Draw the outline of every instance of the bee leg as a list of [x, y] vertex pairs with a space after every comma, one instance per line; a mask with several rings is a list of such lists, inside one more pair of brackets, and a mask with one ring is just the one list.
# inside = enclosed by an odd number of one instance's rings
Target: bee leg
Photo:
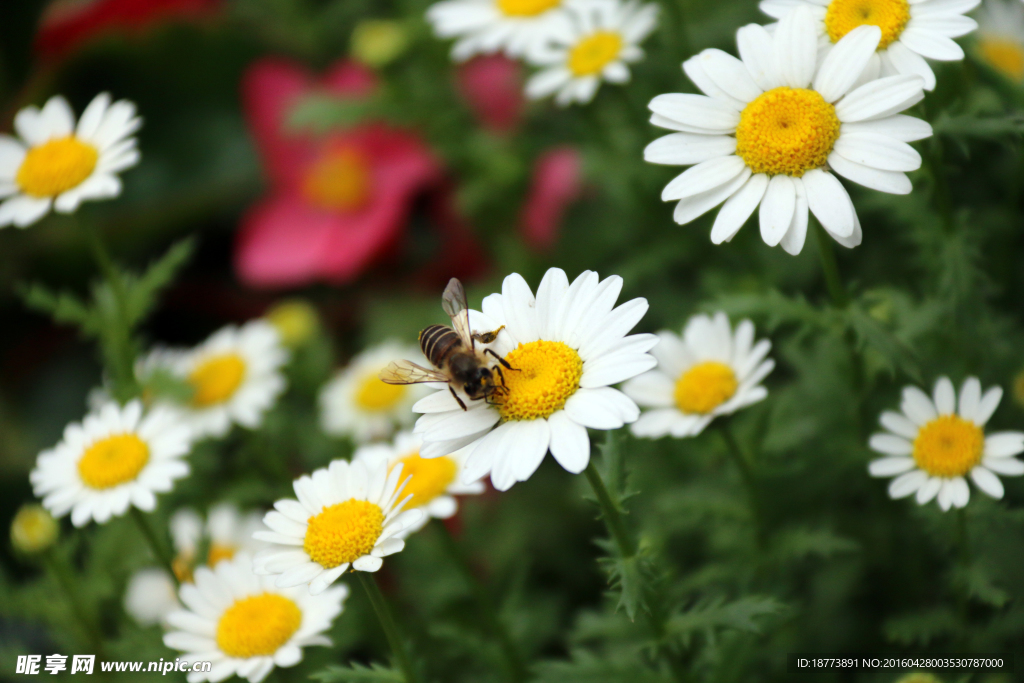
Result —
[[490, 349], [485, 349], [483, 353], [492, 355], [505, 369], [516, 371], [520, 371], [518, 369], [514, 368], [503, 358]]
[[486, 344], [493, 342], [497, 337], [501, 330], [505, 328], [505, 324], [490, 332], [482, 333], [473, 333], [472, 338], [477, 341]]
[[452, 395], [458, 403], [463, 411], [467, 411], [468, 410], [465, 404], [456, 393], [451, 385], [449, 385], [449, 389]]

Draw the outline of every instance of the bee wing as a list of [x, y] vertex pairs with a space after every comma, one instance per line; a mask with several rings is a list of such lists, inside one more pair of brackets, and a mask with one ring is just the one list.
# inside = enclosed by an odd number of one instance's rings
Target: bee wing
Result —
[[448, 377], [439, 371], [428, 369], [406, 360], [393, 361], [379, 373], [379, 377], [384, 383], [402, 385], [429, 382], [448, 382]]
[[466, 295], [462, 283], [456, 278], [451, 278], [442, 296], [442, 307], [452, 320], [453, 328], [456, 332], [467, 349], [471, 349], [475, 346], [469, 324], [468, 307], [466, 301]]

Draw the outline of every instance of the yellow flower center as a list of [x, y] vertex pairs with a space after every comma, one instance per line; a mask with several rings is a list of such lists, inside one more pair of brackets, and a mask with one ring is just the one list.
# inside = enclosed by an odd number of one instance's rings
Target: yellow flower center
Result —
[[913, 457], [918, 466], [930, 475], [947, 478], [961, 476], [967, 473], [981, 460], [984, 448], [984, 431], [972, 422], [955, 415], [942, 415], [921, 427], [913, 443]]
[[363, 377], [359, 384], [355, 397], [355, 402], [362, 410], [370, 412], [383, 412], [392, 409], [407, 393], [407, 386], [389, 384], [380, 380], [376, 372]]
[[216, 639], [219, 649], [229, 656], [242, 659], [259, 656], [270, 656], [283, 646], [300, 627], [302, 620], [302, 612], [294, 601], [279, 594], [265, 593], [239, 599], [222, 614], [217, 626]]
[[910, 17], [909, 3], [905, 0], [832, 0], [826, 12], [825, 27], [831, 41], [835, 43], [854, 29], [862, 25], [873, 25], [881, 28], [882, 34], [878, 49], [883, 50], [898, 38], [908, 22]]
[[410, 477], [401, 495], [404, 499], [408, 494], [413, 495], [406, 504], [406, 508], [411, 509], [425, 505], [440, 495], [444, 494], [455, 478], [457, 471], [457, 466], [454, 460], [447, 456], [427, 459], [422, 457], [416, 452], [399, 459], [396, 464], [401, 463], [403, 467], [402, 478]]
[[313, 561], [328, 569], [354, 561], [372, 550], [383, 529], [384, 513], [378, 505], [363, 500], [349, 499], [351, 500], [324, 508], [322, 512], [309, 518], [303, 548]]
[[568, 60], [568, 68], [578, 77], [594, 75], [600, 73], [606, 65], [616, 59], [619, 55], [623, 46], [623, 40], [617, 32], [602, 31], [593, 34], [582, 40], [570, 50]]
[[149, 446], [134, 433], [123, 433], [104, 438], [93, 443], [78, 462], [78, 471], [83, 482], [92, 489], [105, 489], [134, 480], [149, 460]]
[[507, 16], [516, 17], [531, 17], [539, 15], [557, 7], [561, 5], [561, 0], [497, 0], [497, 6], [500, 11]]
[[234, 545], [215, 543], [211, 543], [207, 555], [207, 566], [212, 567], [216, 566], [220, 561], [233, 559], [237, 549]]
[[577, 352], [562, 342], [540, 340], [520, 345], [506, 356], [506, 360], [514, 370], [504, 370], [506, 393], [499, 398], [501, 415], [506, 420], [530, 420], [548, 417], [561, 408], [579, 387], [583, 364]]
[[715, 361], [706, 361], [695, 365], [681, 375], [675, 384], [674, 397], [678, 408], [683, 412], [689, 414], [708, 414], [735, 394], [738, 384], [735, 374], [728, 365]]
[[95, 147], [72, 136], [52, 140], [29, 149], [16, 175], [16, 182], [23, 192], [30, 196], [39, 198], [56, 196], [79, 185], [91, 175], [96, 166], [99, 155]]
[[189, 376], [189, 381], [195, 390], [192, 399], [193, 406], [201, 408], [222, 403], [232, 397], [245, 378], [246, 370], [246, 363], [239, 355], [232, 353], [210, 356], [197, 366]]
[[1007, 38], [991, 37], [981, 37], [979, 41], [979, 48], [983, 57], [988, 63], [1011, 79], [1018, 82], [1024, 80], [1024, 47], [1018, 42]]
[[351, 212], [363, 208], [371, 197], [371, 171], [368, 160], [360, 153], [351, 149], [332, 150], [312, 165], [307, 172], [302, 185], [302, 193], [311, 204], [330, 211]]
[[[171, 565], [172, 571], [181, 583], [191, 583], [193, 579], [193, 571], [197, 559], [193, 552], [183, 552], [174, 558]], [[232, 559], [237, 550], [237, 546], [212, 542], [208, 549], [206, 565], [212, 568], [221, 561]]]
[[760, 95], [744, 107], [736, 133], [737, 153], [754, 173], [782, 174], [800, 178], [807, 170], [823, 167], [839, 135], [840, 124], [833, 105], [825, 101], [820, 94], [813, 90], [778, 87]]

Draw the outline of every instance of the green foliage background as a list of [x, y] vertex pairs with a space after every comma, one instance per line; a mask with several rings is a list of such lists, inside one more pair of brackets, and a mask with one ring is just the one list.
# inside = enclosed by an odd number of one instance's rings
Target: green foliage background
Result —
[[[705, 46], [733, 50], [736, 27], [765, 19], [749, 1], [661, 0], [661, 23], [628, 87], [603, 87], [592, 105], [559, 111], [547, 103], [531, 104], [521, 129], [504, 139], [480, 130], [455, 89], [447, 44], [433, 38], [422, 18], [427, 0], [233, 0], [222, 18], [196, 26], [168, 25], [138, 38], [107, 38], [42, 74], [28, 47], [42, 4], [20, 0], [0, 6], [0, 98], [5, 110], [63, 92], [78, 111], [102, 89], [135, 101], [144, 117], [141, 166], [126, 173], [123, 196], [0, 238], [0, 520], [32, 497], [26, 478], [38, 451], [56, 442], [65, 423], [82, 418], [86, 391], [99, 383], [102, 357], [90, 338], [104, 334], [102, 311], [87, 313], [66, 297], [55, 325], [37, 311], [55, 307], [51, 292], [70, 291], [85, 302], [97, 276], [86, 246], [89, 229], [101, 233], [122, 263], [140, 272], [182, 238], [196, 234], [198, 248], [172, 285], [169, 272], [152, 274], [150, 291], [139, 290], [139, 343], [194, 344], [223, 323], [258, 316], [275, 297], [238, 286], [229, 268], [232, 238], [241, 211], [260, 195], [261, 173], [240, 115], [237, 84], [245, 67], [262, 54], [287, 54], [319, 70], [345, 54], [354, 24], [369, 17], [401, 20], [412, 37], [410, 47], [382, 72], [384, 92], [365, 112], [309, 103], [295, 124], [327, 129], [360, 114], [416, 127], [441, 155], [459, 184], [459, 200], [494, 264], [487, 278], [470, 284], [471, 306], [514, 270], [535, 286], [549, 266], [623, 276], [625, 298], [645, 296], [652, 306], [638, 331], [679, 330], [691, 313], [717, 310], [751, 318], [774, 343], [769, 399], [689, 440], [640, 441], [624, 433], [609, 442], [599, 460], [641, 549], [636, 559], [625, 563], [607, 541], [586, 484], [548, 460], [528, 483], [463, 501], [459, 544], [530, 667], [531, 680], [554, 683], [649, 682], [890, 681], [900, 672], [788, 674], [788, 652], [1008, 653], [1024, 654], [1024, 481], [1005, 478], [1006, 498], [998, 503], [974, 491], [964, 517], [886, 497], [886, 482], [867, 477], [868, 441], [881, 410], [895, 408], [902, 385], [974, 375], [1008, 390], [990, 428], [1020, 429], [1024, 418], [1012, 386], [1024, 363], [1021, 90], [976, 59], [969, 37], [965, 62], [936, 65], [939, 85], [913, 113], [932, 122], [937, 136], [916, 145], [926, 160], [909, 197], [895, 197], [849, 187], [864, 227], [864, 244], [838, 258], [852, 301], [837, 307], [828, 297], [813, 235], [798, 258], [764, 246], [753, 224], [723, 247], [709, 242], [711, 216], [677, 227], [658, 194], [677, 170], [644, 164], [641, 150], [660, 133], [647, 124], [647, 101], [661, 92], [694, 92], [678, 65]], [[351, 453], [351, 444], [321, 435], [316, 423], [316, 393], [332, 369], [365, 346], [392, 337], [411, 339], [426, 322], [441, 322], [438, 293], [402, 276], [372, 270], [352, 286], [303, 290], [324, 315], [324, 327], [289, 366], [290, 390], [259, 431], [203, 444], [190, 456], [194, 474], [160, 499], [159, 523], [182, 504], [204, 509], [222, 499], [259, 507], [290, 494], [293, 477]], [[57, 552], [75, 567], [76, 588], [101, 627], [84, 633], [54, 583], [37, 563], [0, 546], [0, 678], [9, 676], [18, 653], [92, 653], [99, 638], [106, 659], [172, 658], [157, 628], [139, 629], [120, 605], [127, 577], [153, 561], [129, 518], [74, 531], [66, 521]], [[508, 681], [498, 644], [479, 620], [470, 586], [446, 553], [444, 535], [431, 525], [387, 563], [381, 578], [429, 681]], [[564, 142], [581, 148], [590, 192], [570, 212], [555, 250], [539, 256], [523, 246], [515, 227], [533, 159], [546, 147]], [[272, 672], [273, 681], [399, 681], [368, 603], [353, 582], [353, 596], [332, 631], [336, 648], [308, 648], [301, 666]], [[405, 258], [414, 266], [435, 257], [429, 226], [417, 217]], [[733, 435], [753, 474], [755, 497], [749, 498], [722, 427]], [[947, 680], [1010, 681], [1009, 674], [939, 674]], [[85, 323], [85, 343], [66, 323]]]

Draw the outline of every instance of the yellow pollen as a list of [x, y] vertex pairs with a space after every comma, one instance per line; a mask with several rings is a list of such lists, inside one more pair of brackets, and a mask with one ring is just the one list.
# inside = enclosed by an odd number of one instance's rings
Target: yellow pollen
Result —
[[34, 553], [49, 547], [58, 538], [59, 530], [57, 523], [49, 512], [41, 506], [36, 504], [26, 504], [19, 509], [14, 518], [11, 525], [11, 535], [12, 545], [21, 552], [28, 553]]
[[806, 171], [824, 166], [828, 156], [839, 136], [840, 124], [833, 105], [825, 101], [820, 94], [813, 90], [778, 87], [760, 95], [744, 108], [736, 131], [737, 153], [754, 173], [800, 177]]
[[302, 612], [294, 601], [279, 594], [264, 593], [259, 595], [239, 599], [222, 614], [217, 626], [216, 639], [219, 649], [229, 656], [242, 659], [259, 656], [270, 656], [286, 643], [302, 624]]
[[708, 414], [735, 394], [738, 384], [734, 372], [728, 365], [715, 361], [706, 361], [693, 366], [681, 375], [675, 384], [674, 397], [678, 408], [683, 412], [689, 414]]
[[540, 340], [520, 345], [504, 358], [514, 370], [504, 370], [506, 393], [498, 397], [501, 415], [506, 420], [530, 420], [548, 417], [561, 408], [579, 387], [583, 364], [577, 352], [562, 342]]
[[991, 66], [1000, 71], [1009, 78], [1016, 82], [1024, 81], [1024, 45], [1012, 39], [996, 37], [981, 37], [978, 43], [982, 56]]
[[16, 175], [16, 182], [23, 192], [30, 196], [39, 198], [56, 196], [79, 185], [91, 175], [96, 166], [99, 155], [95, 147], [79, 140], [73, 136], [55, 139], [29, 149]]
[[134, 480], [149, 460], [149, 446], [134, 433], [123, 433], [104, 438], [93, 443], [78, 462], [78, 470], [83, 483], [94, 489], [105, 489]]
[[518, 17], [533, 17], [544, 13], [561, 5], [562, 0], [497, 0], [496, 4], [500, 11], [507, 16]]
[[946, 478], [961, 476], [969, 472], [982, 458], [984, 447], [984, 431], [972, 422], [955, 415], [942, 415], [921, 427], [913, 443], [913, 457], [918, 466], [930, 475]]
[[351, 500], [324, 508], [322, 512], [309, 518], [303, 548], [313, 561], [328, 569], [354, 561], [372, 550], [383, 529], [384, 513], [378, 505], [363, 500], [349, 499]]
[[456, 462], [447, 456], [427, 459], [422, 457], [416, 452], [402, 458], [396, 462], [403, 464], [402, 478], [410, 477], [400, 497], [404, 499], [407, 495], [412, 494], [412, 498], [406, 503], [405, 508], [410, 509], [423, 506], [444, 493], [454, 480], [457, 472]]
[[313, 164], [307, 172], [302, 185], [302, 193], [309, 202], [321, 208], [332, 211], [349, 212], [357, 211], [365, 206], [370, 199], [372, 186], [371, 169], [367, 159], [357, 151], [350, 149], [332, 150]]
[[303, 299], [289, 299], [276, 304], [264, 314], [265, 319], [271, 323], [279, 333], [284, 344], [290, 347], [299, 347], [312, 338], [318, 330], [319, 324], [319, 318], [316, 308], [310, 303]]
[[186, 554], [182, 553], [175, 557], [171, 564], [171, 568], [175, 576], [180, 583], [192, 583], [194, 578], [193, 573], [194, 566], [193, 565], [195, 559], [191, 553]]
[[207, 566], [213, 567], [223, 560], [229, 560], [233, 558], [237, 550], [235, 546], [227, 544], [211, 543], [207, 555]]
[[369, 412], [383, 412], [392, 409], [407, 393], [406, 386], [389, 384], [381, 381], [376, 373], [371, 373], [362, 378], [355, 395], [355, 402], [363, 410]]
[[239, 355], [232, 353], [210, 356], [197, 366], [189, 376], [189, 381], [195, 392], [192, 398], [192, 404], [196, 407], [206, 407], [225, 402], [232, 397], [245, 378], [246, 370], [246, 363]]
[[877, 49], [884, 50], [898, 38], [908, 23], [910, 16], [909, 4], [907, 0], [832, 0], [828, 7], [825, 18], [825, 27], [831, 41], [835, 43], [854, 29], [862, 25], [873, 25], [881, 28], [882, 36]]
[[601, 31], [593, 34], [582, 40], [573, 47], [569, 53], [568, 66], [575, 76], [581, 77], [599, 74], [607, 64], [615, 60], [619, 55], [623, 46], [623, 40], [617, 32]]

